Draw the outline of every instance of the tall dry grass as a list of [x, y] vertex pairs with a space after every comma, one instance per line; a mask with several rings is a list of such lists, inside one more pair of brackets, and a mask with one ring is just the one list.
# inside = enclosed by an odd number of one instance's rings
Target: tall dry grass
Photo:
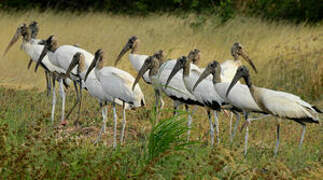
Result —
[[[38, 21], [40, 26], [39, 38], [45, 38], [53, 34], [57, 36], [60, 44], [77, 44], [88, 51], [93, 52], [100, 48], [105, 49], [107, 56], [106, 64], [111, 66], [122, 47], [130, 36], [136, 35], [142, 40], [138, 51], [143, 54], [150, 54], [159, 49], [165, 50], [168, 58], [175, 58], [186, 54], [193, 48], [200, 48], [202, 55], [201, 67], [205, 65], [210, 61], [215, 59], [221, 62], [227, 59], [231, 59], [230, 52], [231, 45], [237, 41], [242, 43], [260, 71], [257, 75], [253, 74], [253, 78], [257, 85], [297, 93], [303, 96], [318, 99], [322, 93], [323, 79], [323, 67], [322, 62], [323, 50], [323, 26], [309, 27], [304, 24], [295, 25], [284, 22], [265, 22], [259, 19], [244, 17], [237, 17], [222, 25], [217, 25], [217, 19], [211, 17], [203, 24], [199, 26], [191, 26], [198, 20], [194, 14], [184, 19], [170, 15], [153, 15], [146, 17], [138, 17], [110, 15], [97, 13], [82, 14], [60, 13], [49, 12], [44, 13], [32, 12], [9, 14], [0, 11], [0, 23], [2, 27], [0, 31], [0, 52], [3, 52], [19, 24], [24, 22], [28, 23], [33, 20]], [[0, 58], [0, 83], [4, 85], [25, 88], [44, 88], [44, 80], [40, 70], [37, 74], [27, 70], [28, 56], [18, 48], [21, 41], [9, 51], [8, 55]], [[125, 56], [119, 67], [135, 75], [136, 73]]]

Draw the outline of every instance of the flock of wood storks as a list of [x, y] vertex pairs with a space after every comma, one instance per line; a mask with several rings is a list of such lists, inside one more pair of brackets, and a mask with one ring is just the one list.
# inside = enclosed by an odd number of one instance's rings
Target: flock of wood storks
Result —
[[[288, 93], [255, 86], [250, 77], [248, 68], [242, 64], [238, 57], [241, 57], [250, 64], [254, 71], [257, 72], [256, 67], [251, 60], [240, 43], [234, 43], [231, 49], [231, 54], [235, 60], [227, 60], [222, 63], [213, 60], [204, 68], [200, 68], [196, 65], [200, 59], [200, 52], [197, 48], [189, 52], [187, 56], [182, 56], [176, 59], [164, 60], [165, 54], [161, 49], [151, 56], [139, 54], [137, 50], [140, 42], [136, 35], [130, 38], [116, 59], [115, 66], [104, 66], [104, 52], [100, 49], [93, 54], [75, 45], [66, 45], [58, 46], [57, 39], [53, 35], [45, 40], [36, 39], [39, 31], [38, 23], [34, 21], [28, 25], [24, 24], [19, 25], [4, 53], [4, 56], [15, 42], [22, 36], [21, 49], [30, 56], [29, 69], [33, 61], [37, 63], [35, 68], [36, 72], [40, 64], [44, 70], [47, 82], [47, 94], [52, 93], [52, 103], [51, 120], [54, 121], [54, 116], [56, 100], [55, 83], [59, 83], [59, 93], [62, 99], [61, 124], [65, 124], [72, 111], [78, 106], [78, 116], [74, 124], [79, 126], [79, 120], [82, 103], [82, 89], [86, 89], [89, 94], [98, 99], [102, 111], [103, 123], [96, 142], [100, 140], [102, 133], [106, 132], [107, 108], [108, 103], [112, 103], [114, 118], [114, 128], [113, 147], [117, 146], [117, 123], [116, 104], [123, 107], [123, 117], [120, 142], [123, 143], [126, 123], [125, 110], [145, 106], [144, 95], [138, 83], [141, 78], [153, 87], [155, 94], [155, 106], [156, 110], [163, 108], [164, 104], [161, 94], [162, 92], [174, 102], [174, 114], [176, 114], [179, 105], [183, 104], [188, 114], [188, 126], [190, 130], [192, 119], [192, 114], [189, 109], [190, 106], [200, 106], [206, 109], [209, 121], [210, 129], [211, 144], [214, 145], [214, 131], [218, 142], [219, 142], [219, 128], [217, 114], [220, 110], [229, 111], [236, 116], [236, 122], [232, 130], [232, 124], [230, 118], [230, 138], [232, 142], [242, 113], [246, 122], [241, 126], [246, 128], [244, 153], [247, 154], [248, 126], [253, 119], [247, 117], [251, 113], [259, 113], [265, 116], [277, 116], [277, 139], [274, 153], [277, 154], [279, 145], [280, 123], [282, 119], [292, 120], [303, 126], [299, 146], [303, 143], [307, 123], [319, 123], [318, 113], [323, 113], [318, 108], [304, 101], [298, 96]], [[69, 86], [72, 82], [74, 86], [77, 98], [75, 103], [65, 117], [65, 93], [64, 86]], [[123, 57], [129, 50], [131, 51], [128, 56], [129, 60], [138, 73], [136, 78], [127, 72], [116, 67]], [[246, 84], [238, 82], [242, 77]], [[214, 111], [214, 122], [211, 116]], [[191, 132], [188, 131], [188, 139]]]

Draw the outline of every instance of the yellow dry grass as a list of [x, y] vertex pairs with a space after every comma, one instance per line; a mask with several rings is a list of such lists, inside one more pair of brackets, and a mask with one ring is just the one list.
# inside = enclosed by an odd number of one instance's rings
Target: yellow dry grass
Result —
[[[323, 26], [313, 27], [308, 27], [303, 24], [269, 23], [256, 18], [238, 17], [221, 26], [215, 24], [216, 19], [211, 18], [198, 28], [191, 28], [190, 24], [195, 22], [195, 14], [185, 19], [166, 15], [153, 15], [146, 17], [119, 16], [94, 13], [79, 15], [68, 13], [61, 13], [47, 12], [43, 13], [33, 12], [9, 14], [2, 12], [0, 22], [2, 26], [0, 33], [0, 52], [2, 53], [13, 35], [18, 25], [24, 22], [28, 23], [33, 20], [39, 21], [40, 31], [39, 37], [44, 39], [53, 34], [57, 36], [60, 44], [77, 44], [88, 51], [95, 52], [99, 47], [106, 51], [107, 57], [106, 65], [112, 65], [122, 47], [130, 36], [135, 35], [142, 40], [138, 51], [143, 54], [151, 54], [157, 50], [161, 49], [165, 50], [168, 58], [175, 58], [186, 54], [193, 48], [201, 49], [202, 55], [201, 67], [214, 59], [222, 62], [227, 59], [231, 59], [230, 48], [234, 42], [238, 41], [244, 45], [250, 57], [254, 60], [257, 67], [261, 70], [258, 75], [253, 77], [259, 86], [265, 86], [269, 88], [288, 90], [276, 84], [271, 80], [284, 75], [289, 66], [293, 66], [295, 61], [300, 62], [311, 61], [303, 64], [308, 65], [315, 64], [309, 68], [301, 66], [297, 67], [302, 73], [311, 73], [311, 82], [305, 85], [316, 85], [319, 91], [322, 85], [323, 71], [322, 57], [323, 41]], [[0, 83], [14, 87], [36, 88], [44, 89], [44, 78], [41, 71], [36, 74], [27, 70], [28, 56], [18, 48], [20, 41], [9, 51], [8, 55], [0, 58]], [[278, 59], [287, 65], [286, 70], [278, 66], [278, 72], [266, 71], [268, 64]], [[126, 56], [119, 67], [135, 75], [136, 73], [128, 62]]]

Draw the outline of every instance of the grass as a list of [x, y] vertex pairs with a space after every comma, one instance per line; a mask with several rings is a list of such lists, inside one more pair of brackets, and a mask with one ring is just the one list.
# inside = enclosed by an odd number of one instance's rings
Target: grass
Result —
[[[82, 129], [74, 129], [70, 126], [63, 128], [50, 124], [50, 99], [44, 95], [45, 81], [41, 71], [34, 73], [26, 69], [29, 58], [15, 45], [6, 56], [0, 59], [0, 175], [6, 179], [30, 179], [95, 178], [124, 179], [128, 178], [147, 179], [184, 179], [210, 179], [214, 177], [221, 179], [239, 178], [244, 179], [270, 179], [274, 178], [287, 179], [318, 179], [323, 175], [322, 148], [322, 125], [309, 125], [302, 150], [297, 149], [302, 127], [290, 121], [283, 121], [281, 129], [281, 144], [278, 157], [274, 158], [272, 153], [275, 139], [275, 122], [272, 117], [267, 120], [252, 122], [250, 129], [249, 154], [243, 158], [243, 133], [238, 133], [234, 144], [230, 146], [227, 117], [220, 114], [220, 127], [221, 143], [213, 148], [209, 146], [208, 123], [204, 109], [197, 109], [193, 116], [193, 126], [191, 139], [195, 142], [177, 151], [173, 143], [168, 144], [167, 149], [158, 153], [157, 158], [147, 158], [148, 144], [153, 142], [151, 134], [164, 132], [154, 131], [158, 126], [152, 125], [151, 106], [153, 102], [153, 91], [148, 85], [141, 83], [148, 104], [147, 108], [127, 112], [126, 144], [112, 150], [112, 114], [109, 110], [107, 132], [103, 137], [103, 142], [96, 146], [92, 144], [101, 125], [101, 118], [97, 101], [86, 94], [82, 113]], [[92, 52], [102, 47], [106, 52], [107, 58], [106, 65], [112, 65], [122, 47], [131, 35], [137, 35], [141, 40], [140, 53], [150, 54], [159, 49], [164, 49], [169, 59], [187, 54], [192, 48], [199, 48], [202, 53], [201, 66], [205, 66], [210, 61], [216, 59], [220, 62], [230, 58], [230, 47], [236, 41], [242, 43], [259, 70], [258, 74], [251, 74], [255, 85], [294, 93], [319, 107], [323, 108], [323, 33], [323, 26], [308, 27], [303, 24], [295, 25], [284, 22], [268, 23], [256, 18], [244, 17], [236, 17], [220, 27], [215, 19], [207, 18], [206, 23], [195, 27], [197, 17], [191, 15], [184, 19], [166, 15], [153, 15], [145, 18], [141, 17], [119, 16], [94, 13], [77, 15], [68, 13], [56, 14], [52, 12], [39, 13], [31, 12], [11, 14], [0, 12], [0, 23], [5, 27], [0, 30], [0, 53], [4, 51], [15, 31], [18, 24], [36, 19], [40, 25], [40, 37], [45, 38], [53, 33], [57, 36], [60, 44], [77, 44]], [[137, 75], [129, 62], [125, 58], [118, 67]], [[68, 93], [66, 108], [69, 109], [74, 101], [75, 96], [71, 88]], [[159, 116], [163, 121], [172, 120], [172, 112], [165, 111]], [[60, 102], [57, 103], [56, 124], [59, 118]], [[165, 96], [166, 108], [171, 107], [171, 103]], [[118, 108], [118, 117], [121, 117], [121, 112]], [[179, 129], [186, 128], [180, 123]], [[179, 133], [173, 137], [181, 137]]]

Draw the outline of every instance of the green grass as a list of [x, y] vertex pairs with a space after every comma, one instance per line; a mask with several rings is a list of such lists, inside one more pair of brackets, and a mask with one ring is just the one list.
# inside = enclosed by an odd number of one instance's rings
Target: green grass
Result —
[[[102, 142], [97, 145], [92, 144], [101, 123], [98, 106], [95, 100], [86, 95], [84, 99], [84, 109], [82, 113], [82, 128], [77, 130], [73, 129], [72, 125], [64, 128], [56, 127], [59, 115], [57, 112], [55, 126], [50, 123], [50, 98], [46, 98], [45, 94], [32, 90], [15, 90], [0, 88], [0, 176], [5, 179], [67, 179], [94, 179], [98, 178], [119, 179], [133, 178], [142, 179], [169, 179], [173, 178], [180, 179], [185, 177], [189, 179], [210, 179], [214, 177], [222, 179], [240, 178], [244, 179], [255, 178], [270, 179], [275, 177], [284, 179], [295, 178], [301, 179], [318, 178], [322, 175], [322, 126], [309, 126], [302, 151], [297, 149], [297, 142], [299, 138], [300, 127], [293, 122], [283, 122], [282, 141], [278, 157], [273, 157], [274, 131], [272, 120], [256, 122], [251, 125], [250, 132], [249, 152], [246, 158], [242, 155], [243, 143], [243, 134], [238, 133], [235, 143], [231, 146], [228, 140], [228, 133], [225, 128], [228, 123], [223, 119], [220, 127], [222, 142], [213, 148], [208, 145], [208, 135], [207, 129], [198, 129], [198, 123], [193, 123], [193, 132], [200, 131], [204, 136], [194, 133], [194, 143], [187, 144], [184, 140], [186, 135], [186, 124], [183, 118], [187, 115], [182, 113], [179, 117], [161, 120], [158, 124], [152, 127], [150, 117], [154, 117], [149, 109], [142, 110], [141, 114], [145, 119], [134, 118], [134, 112], [129, 112], [126, 139], [126, 144], [113, 149], [111, 141], [112, 135], [111, 113], [109, 114], [108, 131]], [[164, 113], [171, 118], [171, 112], [164, 111]], [[196, 114], [192, 120], [198, 119]], [[72, 103], [68, 101], [67, 108]], [[153, 144], [162, 141], [159, 145]], [[69, 90], [68, 94], [73, 94]]]

